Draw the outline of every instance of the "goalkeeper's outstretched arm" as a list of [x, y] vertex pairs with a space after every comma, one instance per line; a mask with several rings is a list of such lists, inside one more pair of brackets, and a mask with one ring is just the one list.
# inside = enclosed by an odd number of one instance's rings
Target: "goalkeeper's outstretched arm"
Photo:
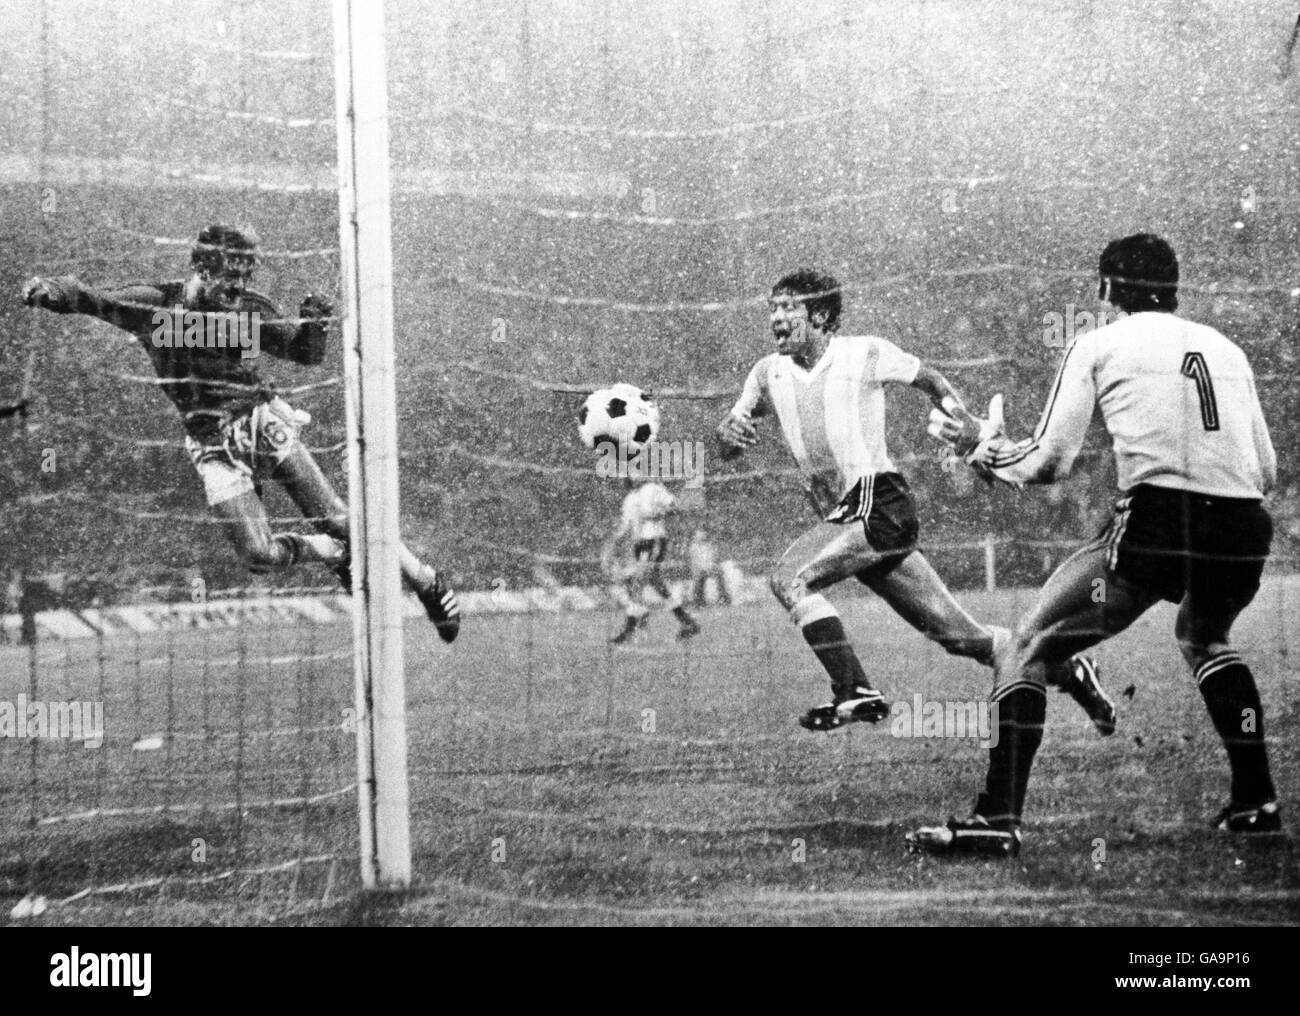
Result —
[[1011, 485], [1054, 483], [1067, 477], [1082, 446], [1096, 403], [1097, 393], [1093, 375], [1093, 345], [1085, 335], [1068, 349], [1055, 379], [1048, 401], [1033, 437], [1015, 442], [1003, 432], [1001, 395], [990, 401], [990, 420], [978, 420], [978, 439], [972, 444], [969, 429], [956, 419], [940, 424], [938, 430], [973, 467]]

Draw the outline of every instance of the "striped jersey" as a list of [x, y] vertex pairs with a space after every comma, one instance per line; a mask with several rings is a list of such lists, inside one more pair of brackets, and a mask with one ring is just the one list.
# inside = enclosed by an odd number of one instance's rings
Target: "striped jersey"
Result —
[[1121, 491], [1145, 484], [1228, 498], [1260, 499], [1276, 482], [1276, 457], [1257, 395], [1252, 370], [1242, 350], [1215, 329], [1164, 312], [1141, 312], [1082, 335], [1067, 349], [1034, 437], [998, 450], [989, 461], [996, 475], [1010, 483], [1047, 482], [1067, 475], [1081, 447], [1095, 407], [1099, 407], [1112, 440]]
[[879, 337], [832, 335], [821, 359], [809, 371], [781, 353], [772, 353], [759, 360], [752, 369], [732, 413], [745, 419], [774, 413], [787, 444], [801, 471], [811, 480], [836, 478], [840, 498], [863, 477], [896, 470], [885, 444], [885, 403], [883, 385], [888, 382], [911, 384], [917, 376], [921, 360]]
[[660, 483], [648, 482], [640, 485], [623, 499], [622, 518], [625, 531], [629, 533], [632, 540], [637, 541], [662, 538], [667, 536], [666, 519], [677, 503], [675, 497]]

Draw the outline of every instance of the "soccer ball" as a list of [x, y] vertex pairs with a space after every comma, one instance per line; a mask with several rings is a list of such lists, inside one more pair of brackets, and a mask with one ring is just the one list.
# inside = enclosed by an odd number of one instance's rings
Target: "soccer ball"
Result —
[[587, 398], [578, 416], [580, 438], [587, 449], [595, 449], [606, 443], [625, 446], [628, 453], [634, 454], [656, 438], [661, 420], [659, 407], [648, 394], [631, 384], [616, 384], [611, 387], [597, 390]]

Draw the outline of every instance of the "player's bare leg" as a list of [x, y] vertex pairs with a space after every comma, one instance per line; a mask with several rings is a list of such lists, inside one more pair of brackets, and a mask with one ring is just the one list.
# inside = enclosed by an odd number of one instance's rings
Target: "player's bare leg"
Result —
[[860, 580], [880, 596], [903, 620], [951, 654], [971, 658], [987, 666], [993, 666], [995, 629], [980, 624], [962, 607], [924, 556], [917, 550], [891, 563], [888, 569], [867, 569]]
[[860, 527], [821, 523], [798, 538], [786, 551], [768, 578], [772, 592], [788, 612], [831, 679], [833, 701], [810, 710], [799, 722], [809, 730], [829, 730], [851, 721], [877, 722], [889, 713], [883, 697], [870, 683], [846, 635], [838, 610], [819, 592], [880, 560], [880, 555], [870, 547]]
[[1214, 820], [1215, 827], [1232, 832], [1281, 833], [1281, 823], [1267, 755], [1263, 711], [1253, 673], [1228, 641], [1233, 622], [1246, 604], [1210, 605], [1197, 603], [1189, 593], [1180, 605], [1175, 634], [1184, 657], [1195, 676], [1199, 690], [1228, 754], [1231, 776], [1231, 801]]
[[[282, 485], [306, 518], [327, 537], [337, 542], [342, 548], [343, 558], [330, 563], [350, 592], [351, 580], [348, 572], [350, 533], [347, 507], [335, 491], [309, 452], [296, 443], [271, 472], [271, 477]], [[404, 582], [416, 594], [444, 641], [453, 642], [459, 630], [459, 607], [454, 594], [434, 569], [421, 561], [402, 543], [399, 547], [399, 564]]]
[[1094, 543], [1078, 551], [1059, 566], [1041, 590], [1034, 604], [1018, 623], [1005, 653], [1001, 654], [995, 668], [998, 686], [1020, 680], [1050, 685], [1050, 672], [1076, 654], [1124, 630], [1156, 602], [1156, 597], [1137, 590], [1107, 572], [1108, 547]]
[[640, 629], [644, 628], [648, 620], [649, 610], [641, 601], [642, 578], [639, 571], [626, 576], [620, 581], [614, 582], [610, 588], [612, 598], [623, 608], [624, 628], [610, 640], [611, 644], [622, 645], [630, 641]]
[[251, 570], [259, 572], [279, 569], [302, 563], [320, 563], [333, 567], [346, 560], [346, 547], [327, 534], [273, 533], [261, 500], [254, 491], [247, 491], [210, 506], [236, 550]]
[[[1011, 639], [1011, 632], [998, 626], [980, 624], [962, 607], [920, 551], [909, 554], [886, 570], [869, 570], [858, 578], [880, 596], [909, 624], [954, 655], [971, 658], [989, 667], [994, 666], [994, 654]], [[1071, 695], [1087, 713], [1104, 737], [1115, 732], [1115, 707], [1101, 687], [1096, 663], [1087, 656], [1073, 655], [1063, 661], [1047, 663], [1043, 682]]]

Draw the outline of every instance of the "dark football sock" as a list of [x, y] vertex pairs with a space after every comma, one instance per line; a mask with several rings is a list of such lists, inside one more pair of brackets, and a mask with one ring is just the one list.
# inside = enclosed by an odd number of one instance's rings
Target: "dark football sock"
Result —
[[684, 606], [673, 607], [672, 613], [684, 626], [689, 626], [695, 623], [694, 618]]
[[837, 699], [847, 698], [855, 687], [871, 688], [870, 684], [856, 654], [849, 643], [839, 616], [831, 616], [809, 622], [801, 627], [802, 634], [830, 676], [833, 693]]
[[1213, 723], [1225, 746], [1230, 763], [1232, 802], [1239, 804], [1256, 804], [1275, 798], [1275, 790], [1270, 773], [1265, 741], [1262, 706], [1252, 673], [1236, 652], [1229, 650], [1206, 660], [1196, 671], [1197, 683]]
[[998, 741], [990, 749], [989, 766], [985, 791], [978, 796], [974, 811], [991, 822], [1020, 822], [1032, 763], [1042, 740], [1046, 709], [1046, 695], [1044, 686], [1026, 681], [1019, 681], [995, 693], [993, 700], [997, 705]]

